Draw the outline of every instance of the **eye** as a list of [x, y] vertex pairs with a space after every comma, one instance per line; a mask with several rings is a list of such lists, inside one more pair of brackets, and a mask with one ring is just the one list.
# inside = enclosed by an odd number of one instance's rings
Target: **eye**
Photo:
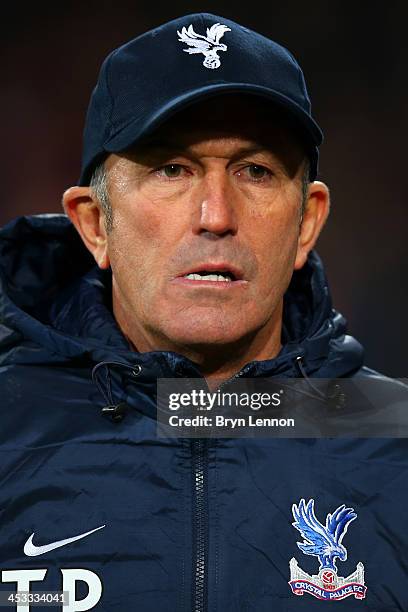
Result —
[[250, 178], [256, 180], [260, 180], [265, 178], [271, 175], [271, 173], [268, 169], [263, 166], [255, 164], [250, 164], [252, 165], [247, 166], [246, 170]]
[[184, 169], [180, 164], [167, 164], [156, 170], [156, 173], [165, 178], [177, 178], [181, 176]]
[[273, 172], [261, 164], [253, 164], [248, 164], [238, 170], [237, 174], [238, 176], [255, 183], [263, 183], [271, 178]]

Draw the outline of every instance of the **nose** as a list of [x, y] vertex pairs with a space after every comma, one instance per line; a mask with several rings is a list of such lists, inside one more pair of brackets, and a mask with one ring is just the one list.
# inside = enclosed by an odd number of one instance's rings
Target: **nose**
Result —
[[195, 233], [200, 234], [206, 233], [221, 236], [229, 234], [235, 235], [237, 231], [237, 212], [234, 203], [234, 197], [231, 186], [228, 181], [228, 177], [219, 172], [208, 175], [200, 186], [200, 190], [198, 196], [198, 206], [194, 226]]

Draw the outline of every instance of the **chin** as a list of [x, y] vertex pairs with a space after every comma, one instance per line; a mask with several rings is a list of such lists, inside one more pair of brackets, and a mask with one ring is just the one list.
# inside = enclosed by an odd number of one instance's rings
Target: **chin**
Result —
[[170, 339], [172, 343], [189, 346], [194, 346], [227, 345], [238, 341], [247, 335], [250, 331], [247, 325], [240, 325], [235, 322], [221, 321], [218, 316], [218, 320], [213, 322], [205, 321], [183, 322], [178, 324], [175, 320], [167, 329], [163, 330], [165, 336]]

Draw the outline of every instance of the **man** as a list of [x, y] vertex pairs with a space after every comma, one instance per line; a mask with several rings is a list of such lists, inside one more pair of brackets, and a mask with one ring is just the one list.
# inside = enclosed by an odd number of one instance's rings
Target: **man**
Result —
[[[313, 248], [329, 212], [329, 189], [316, 179], [321, 131], [312, 117], [302, 72], [293, 57], [279, 45], [227, 19], [207, 14], [185, 16], [142, 35], [112, 53], [104, 63], [89, 107], [85, 129], [83, 165], [79, 184], [64, 193], [65, 215], [50, 215], [19, 219], [2, 230], [2, 392], [1, 591], [65, 592], [70, 599], [64, 610], [159, 611], [171, 612], [309, 610], [323, 601], [346, 599], [347, 610], [406, 610], [406, 532], [404, 525], [407, 469], [405, 440], [224, 437], [157, 436], [156, 427], [156, 384], [159, 379], [200, 379], [211, 389], [228, 388], [238, 379], [303, 379], [309, 388], [296, 405], [305, 413], [319, 401], [330, 419], [335, 406], [342, 408], [342, 395], [322, 392], [312, 379], [343, 378], [381, 383], [381, 407], [406, 407], [406, 387], [363, 367], [361, 344], [345, 333], [345, 321], [332, 307], [322, 265]], [[16, 609], [29, 611], [27, 600]]]

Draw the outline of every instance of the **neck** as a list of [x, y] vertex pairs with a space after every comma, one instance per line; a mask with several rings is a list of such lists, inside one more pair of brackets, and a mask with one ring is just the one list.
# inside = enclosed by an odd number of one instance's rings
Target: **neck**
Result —
[[187, 347], [182, 347], [177, 350], [196, 364], [208, 383], [219, 383], [232, 377], [250, 362], [275, 358], [281, 348], [281, 325], [274, 327], [272, 334], [269, 326], [250, 334], [231, 344]]

